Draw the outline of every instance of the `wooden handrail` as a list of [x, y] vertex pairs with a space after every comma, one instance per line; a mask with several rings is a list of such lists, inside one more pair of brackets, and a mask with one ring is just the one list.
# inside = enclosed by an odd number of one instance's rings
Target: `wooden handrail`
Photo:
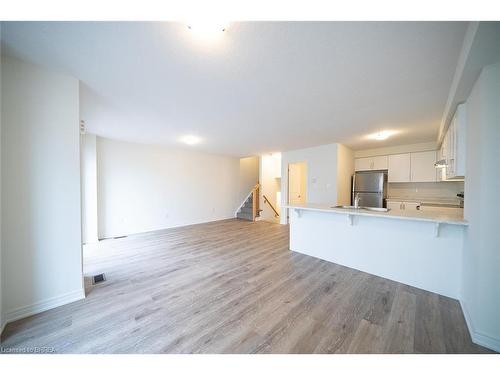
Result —
[[264, 195], [263, 194], [264, 202], [265, 203], [269, 204], [269, 205], [274, 212], [275, 213], [275, 217], [279, 217], [279, 214], [267, 197]]

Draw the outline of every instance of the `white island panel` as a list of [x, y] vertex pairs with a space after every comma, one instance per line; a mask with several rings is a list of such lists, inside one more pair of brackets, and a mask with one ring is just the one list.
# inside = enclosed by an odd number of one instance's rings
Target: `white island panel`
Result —
[[459, 277], [461, 270], [464, 225], [439, 224], [439, 235], [436, 235], [436, 223], [428, 221], [416, 221], [375, 216], [357, 216], [303, 209], [299, 210], [290, 209], [290, 250], [305, 254], [423, 289], [454, 298], [459, 298]]

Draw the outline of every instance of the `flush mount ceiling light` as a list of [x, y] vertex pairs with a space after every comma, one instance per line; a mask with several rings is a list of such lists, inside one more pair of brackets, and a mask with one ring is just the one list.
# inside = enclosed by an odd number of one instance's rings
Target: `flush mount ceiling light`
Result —
[[397, 133], [396, 131], [385, 130], [369, 135], [369, 137], [370, 139], [379, 140], [379, 141], [388, 139], [391, 136]]
[[184, 143], [188, 145], [195, 145], [201, 142], [201, 138], [193, 135], [187, 135], [180, 138], [180, 142]]
[[214, 36], [220, 34], [225, 31], [226, 31], [229, 25], [227, 21], [218, 20], [202, 19], [197, 19], [199, 20], [194, 20], [186, 22], [188, 28], [194, 33], [205, 36]]

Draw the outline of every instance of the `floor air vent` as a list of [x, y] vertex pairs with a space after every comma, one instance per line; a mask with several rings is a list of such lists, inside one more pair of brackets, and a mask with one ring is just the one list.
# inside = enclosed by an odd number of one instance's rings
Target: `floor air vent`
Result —
[[104, 273], [100, 273], [102, 274], [94, 275], [92, 278], [92, 284], [94, 284], [94, 285], [105, 281], [106, 280], [105, 275]]

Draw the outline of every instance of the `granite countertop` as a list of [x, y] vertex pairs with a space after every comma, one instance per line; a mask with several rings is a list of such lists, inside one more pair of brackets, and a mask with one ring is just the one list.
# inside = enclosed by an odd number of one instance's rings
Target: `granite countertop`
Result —
[[309, 204], [298, 204], [285, 206], [287, 208], [301, 210], [305, 210], [330, 213], [363, 216], [379, 217], [391, 219], [395, 219], [415, 221], [421, 221], [432, 222], [440, 224], [460, 225], [467, 226], [468, 222], [463, 219], [463, 214], [460, 209], [460, 212], [434, 211], [436, 210], [426, 211], [392, 210], [385, 212], [378, 212], [359, 209], [333, 208], [333, 205], [319, 204], [307, 203]]

